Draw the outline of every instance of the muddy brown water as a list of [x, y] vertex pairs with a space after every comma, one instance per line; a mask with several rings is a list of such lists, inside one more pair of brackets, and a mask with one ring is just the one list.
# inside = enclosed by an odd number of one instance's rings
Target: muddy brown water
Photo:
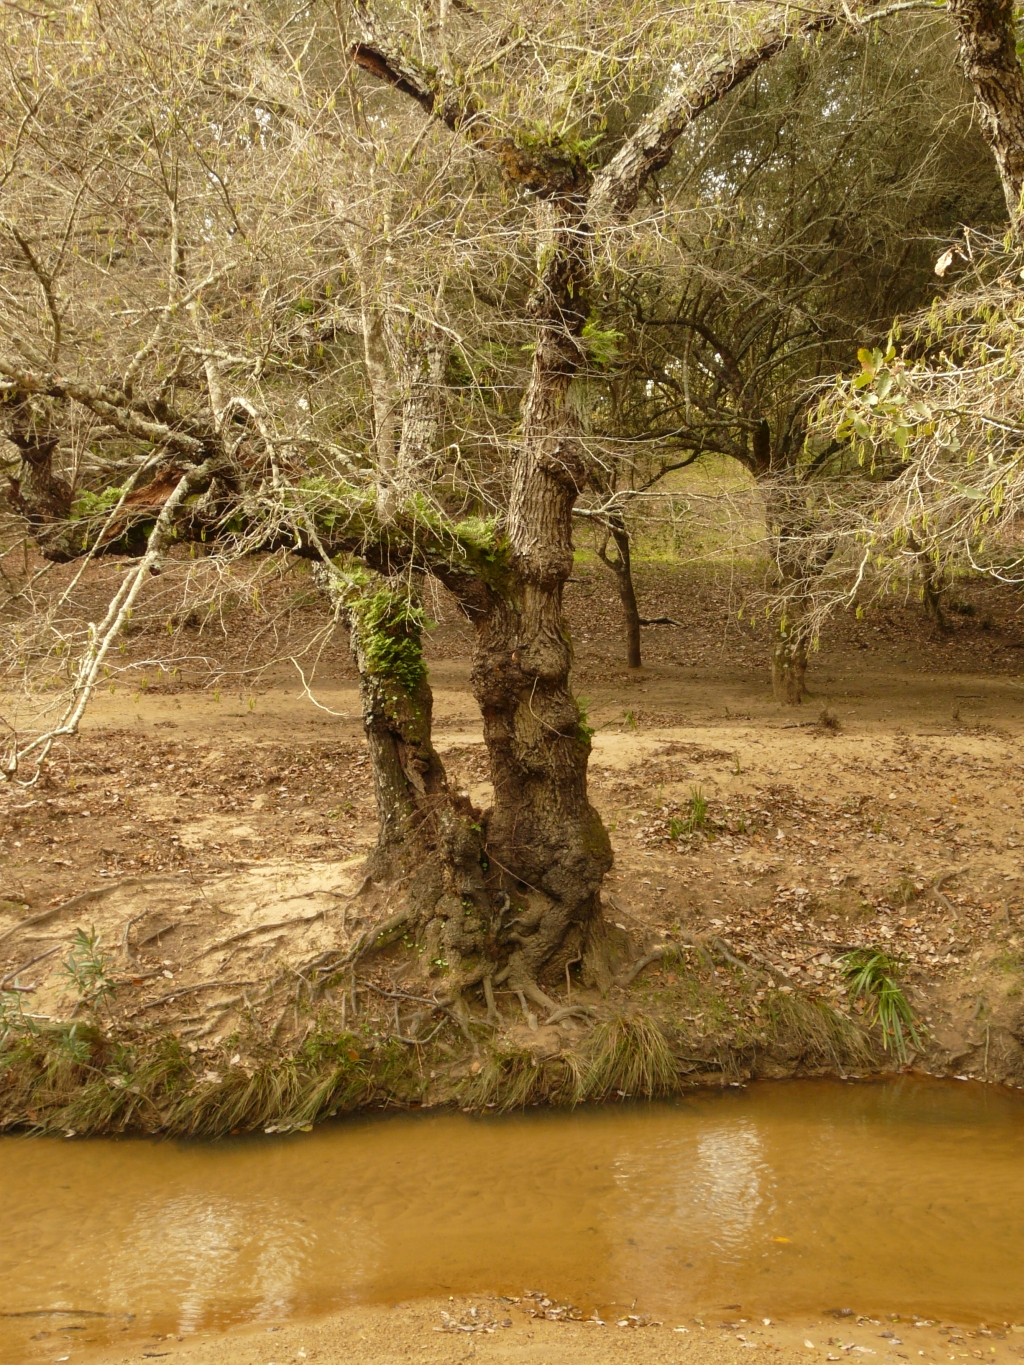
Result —
[[725, 1309], [773, 1316], [836, 1309], [1024, 1322], [1024, 1096], [978, 1085], [907, 1078], [878, 1083], [792, 1082], [700, 1093], [673, 1103], [487, 1118], [445, 1114], [351, 1119], [301, 1134], [199, 1143], [6, 1137], [0, 1145], [0, 1361], [73, 1358], [87, 1342], [136, 1340], [151, 1332], [189, 1333], [247, 1320], [279, 1321], [359, 1302], [392, 1302], [417, 1296], [536, 1289], [605, 1314], [632, 1310], [667, 1319]]

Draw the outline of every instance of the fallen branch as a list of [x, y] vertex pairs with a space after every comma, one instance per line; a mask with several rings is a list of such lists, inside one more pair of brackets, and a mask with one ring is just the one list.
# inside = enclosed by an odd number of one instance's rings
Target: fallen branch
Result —
[[129, 878], [110, 885], [85, 892], [62, 904], [21, 921], [0, 935], [0, 943], [22, 929], [44, 923], [93, 900], [101, 898], [123, 888], [148, 885], [152, 882], [164, 880], [160, 878], [150, 879]]
[[252, 978], [243, 980], [227, 981], [215, 980], [203, 983], [180, 987], [152, 1000], [143, 1002], [135, 1013], [167, 1003], [185, 995], [208, 989], [218, 989], [260, 984]]
[[[288, 927], [298, 924], [309, 924], [321, 918], [326, 918], [326, 909], [309, 916], [301, 916], [275, 922], [262, 923], [211, 944], [195, 957], [191, 959], [189, 965], [207, 955], [262, 932]], [[168, 932], [164, 930], [158, 932]]]
[[20, 966], [0, 980], [0, 990], [4, 989], [11, 981], [15, 980], [20, 973], [27, 970], [35, 964], [48, 958], [60, 950], [61, 944], [54, 947], [41, 954]]

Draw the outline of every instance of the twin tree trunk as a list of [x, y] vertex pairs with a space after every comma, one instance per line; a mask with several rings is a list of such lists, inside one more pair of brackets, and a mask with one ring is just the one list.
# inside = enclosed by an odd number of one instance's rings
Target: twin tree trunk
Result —
[[[673, 78], [660, 99], [595, 178], [575, 154], [509, 137], [463, 87], [443, 85], [409, 56], [411, 46], [389, 36], [367, 8], [357, 6], [363, 40], [351, 49], [356, 64], [402, 93], [493, 158], [507, 182], [531, 195], [537, 219], [538, 284], [530, 304], [536, 341], [501, 551], [461, 598], [477, 632], [472, 685], [481, 711], [495, 794], [485, 821], [471, 819], [438, 775], [422, 726], [427, 704], [406, 674], [406, 701], [385, 695], [385, 713], [363, 683], [368, 728], [396, 776], [378, 785], [384, 799], [404, 801], [406, 812], [394, 825], [431, 831], [421, 843], [425, 857], [450, 866], [453, 854], [443, 846], [447, 828], [463, 831], [461, 850], [472, 846], [466, 832], [481, 824], [480, 886], [469, 873], [472, 857], [440, 874], [445, 887], [426, 926], [427, 941], [453, 945], [445, 960], [455, 992], [480, 981], [491, 1006], [493, 986], [505, 984], [525, 999], [550, 1004], [539, 983], [557, 981], [572, 962], [582, 961], [585, 974], [598, 981], [608, 973], [608, 941], [600, 907], [600, 887], [613, 861], [608, 835], [586, 792], [590, 736], [569, 686], [571, 647], [562, 609], [563, 591], [573, 565], [572, 509], [589, 473], [570, 388], [584, 361], [583, 340], [595, 222], [628, 220], [650, 178], [669, 162], [676, 142], [693, 120], [788, 46], [798, 32], [818, 32], [836, 23], [835, 16], [818, 16], [790, 28], [787, 21], [767, 23], [742, 46], [704, 64], [694, 82]], [[460, 574], [435, 561], [428, 567], [457, 590]]]
[[[406, 882], [406, 921], [416, 925], [427, 966], [442, 964], [456, 993], [482, 982], [488, 992], [502, 984], [538, 1004], [552, 1005], [539, 983], [563, 981], [568, 965], [580, 962], [589, 980], [608, 976], [599, 891], [612, 860], [609, 838], [586, 793], [590, 737], [569, 684], [572, 650], [563, 615], [563, 588], [573, 568], [572, 509], [586, 473], [568, 390], [580, 364], [584, 275], [578, 203], [570, 200], [544, 205], [547, 264], [532, 302], [537, 338], [505, 533], [492, 573], [483, 578], [435, 569], [459, 598], [476, 632], [472, 687], [481, 710], [494, 790], [493, 808], [483, 816], [451, 788], [430, 737], [431, 695], [419, 647], [422, 616], [405, 578], [381, 578], [347, 605], [353, 648], [360, 670], [364, 725], [372, 758], [381, 832], [367, 871], [378, 881]], [[378, 413], [403, 411], [402, 435], [415, 408], [420, 451], [429, 442], [422, 415], [426, 399], [419, 383], [407, 383], [389, 397], [383, 392], [409, 364], [380, 344], [389, 330], [367, 319], [368, 371], [375, 375], [375, 407]], [[380, 434], [392, 450], [405, 444], [389, 423], [380, 422]], [[396, 484], [403, 483], [404, 458], [382, 462]]]

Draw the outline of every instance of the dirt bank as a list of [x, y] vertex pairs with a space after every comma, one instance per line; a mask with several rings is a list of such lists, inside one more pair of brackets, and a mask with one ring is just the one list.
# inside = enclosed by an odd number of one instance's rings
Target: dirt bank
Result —
[[[326, 1112], [364, 1103], [489, 1105], [663, 1091], [688, 1084], [893, 1065], [864, 1039], [835, 962], [844, 950], [878, 944], [902, 958], [921, 1037], [910, 1061], [927, 1070], [1024, 1083], [1024, 938], [1021, 866], [1022, 698], [1014, 599], [981, 600], [951, 636], [938, 636], [912, 603], [860, 622], [845, 618], [813, 664], [817, 697], [795, 712], [769, 698], [761, 628], [737, 625], [731, 586], [652, 565], [641, 585], [646, 610], [674, 615], [683, 624], [649, 631], [648, 666], [638, 675], [618, 666], [614, 600], [607, 575], [582, 565], [572, 599], [578, 678], [595, 732], [590, 784], [616, 849], [606, 899], [622, 965], [662, 951], [632, 982], [603, 996], [568, 978], [557, 1023], [525, 1019], [514, 996], [498, 994], [501, 1028], [464, 1030], [436, 1001], [444, 964], [423, 962], [400, 945], [368, 961], [356, 979], [334, 970], [353, 938], [387, 916], [387, 896], [358, 873], [374, 835], [374, 814], [353, 669], [337, 648], [317, 676], [314, 706], [291, 665], [268, 662], [250, 689], [196, 688], [145, 666], [147, 638], [132, 640], [136, 672], [96, 700], [81, 738], [53, 757], [35, 788], [2, 791], [0, 975], [7, 1038], [1, 1119], [80, 1133], [135, 1128], [189, 1132], [303, 1124]], [[468, 682], [467, 637], [450, 617], [432, 637], [438, 748], [477, 805], [489, 803], [485, 756]], [[75, 930], [99, 934], [98, 947], [74, 946]]]
[[736, 1365], [740, 1350], [758, 1349], [780, 1365], [873, 1356], [880, 1365], [979, 1358], [994, 1362], [1018, 1360], [1024, 1352], [1024, 1327], [1000, 1324], [962, 1326], [929, 1320], [825, 1316], [798, 1321], [749, 1321], [734, 1309], [669, 1323], [620, 1326], [612, 1319], [608, 1323], [552, 1321], [526, 1315], [521, 1307], [504, 1300], [475, 1298], [356, 1308], [323, 1319], [295, 1324], [260, 1323], [206, 1338], [157, 1338], [122, 1351], [74, 1352], [81, 1365], [133, 1365], [140, 1360], [162, 1358], [194, 1365], [388, 1365], [409, 1358], [437, 1365], [475, 1360], [484, 1365], [669, 1365]]

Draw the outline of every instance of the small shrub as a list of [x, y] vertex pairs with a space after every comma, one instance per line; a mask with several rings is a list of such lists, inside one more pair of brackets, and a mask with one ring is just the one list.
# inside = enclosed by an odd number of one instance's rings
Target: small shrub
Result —
[[111, 958], [101, 946], [101, 937], [95, 929], [88, 931], [78, 928], [73, 936], [71, 953], [62, 961], [62, 969], [84, 1005], [95, 1008], [113, 995], [115, 987], [110, 975], [112, 964]]
[[904, 968], [903, 962], [881, 948], [857, 949], [842, 956], [839, 961], [852, 1000], [862, 999], [866, 1006], [866, 1016], [869, 1024], [878, 1023], [882, 1036], [884, 1050], [894, 1052], [901, 1062], [907, 1061], [907, 1040], [920, 1049], [921, 1041], [911, 1007], [899, 984]]

